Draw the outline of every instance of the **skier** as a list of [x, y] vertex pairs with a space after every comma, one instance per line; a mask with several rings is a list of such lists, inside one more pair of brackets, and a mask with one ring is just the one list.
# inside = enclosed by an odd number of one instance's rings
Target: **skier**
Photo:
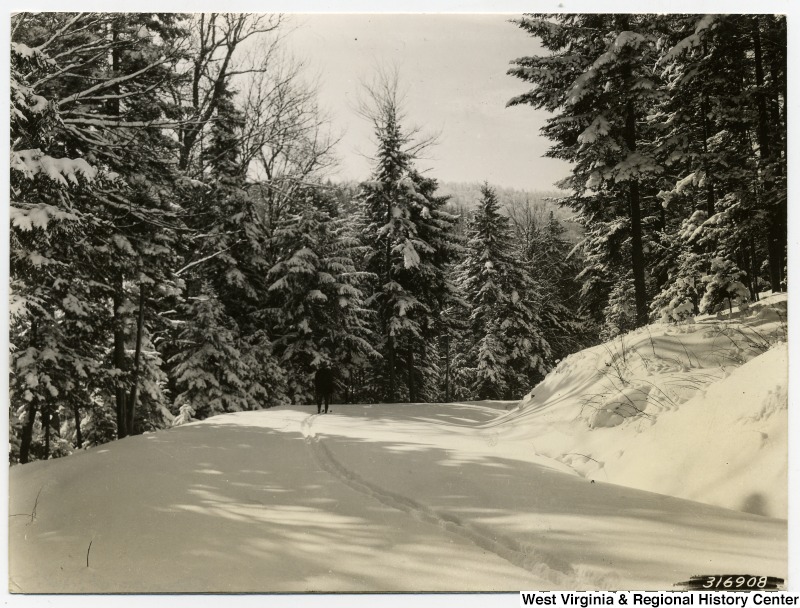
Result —
[[316, 371], [315, 378], [315, 392], [318, 408], [318, 414], [322, 413], [321, 412], [323, 401], [325, 406], [325, 413], [328, 413], [330, 398], [334, 388], [333, 371], [326, 365], [325, 365]]

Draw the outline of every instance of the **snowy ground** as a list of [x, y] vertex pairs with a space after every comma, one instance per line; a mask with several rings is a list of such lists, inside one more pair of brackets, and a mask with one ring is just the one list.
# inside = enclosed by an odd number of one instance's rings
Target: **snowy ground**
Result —
[[777, 294], [734, 314], [734, 320], [705, 316], [692, 323], [677, 326], [658, 323], [566, 358], [518, 407], [493, 423], [500, 439], [527, 442], [537, 453], [559, 460], [587, 478], [625, 485], [748, 512], [782, 518], [787, 518], [788, 404], [788, 356], [785, 294]]
[[731, 323], [709, 318], [685, 327], [654, 326], [568, 358], [521, 403], [366, 405], [334, 405], [332, 414], [317, 416], [307, 407], [288, 407], [222, 416], [153, 434], [129, 438], [58, 460], [13, 467], [10, 472], [10, 587], [13, 592], [116, 592], [509, 591], [524, 589], [665, 589], [696, 574], [741, 573], [786, 577], [786, 349], [765, 344], [784, 330], [785, 305], [776, 297]]

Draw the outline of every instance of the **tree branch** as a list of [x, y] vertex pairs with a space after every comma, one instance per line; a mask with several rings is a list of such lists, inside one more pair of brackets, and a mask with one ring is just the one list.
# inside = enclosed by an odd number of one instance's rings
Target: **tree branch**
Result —
[[220, 255], [224, 253], [243, 241], [244, 240], [240, 239], [229, 246], [223, 249], [205, 257], [190, 263], [185, 266], [177, 271], [176, 271], [175, 275], [178, 276], [188, 269], [211, 259]]
[[167, 58], [162, 58], [157, 61], [148, 65], [138, 71], [103, 82], [68, 97], [58, 102], [59, 107], [69, 103], [72, 103], [89, 95], [94, 92], [115, 86], [121, 83], [135, 78], [160, 65], [166, 62]]

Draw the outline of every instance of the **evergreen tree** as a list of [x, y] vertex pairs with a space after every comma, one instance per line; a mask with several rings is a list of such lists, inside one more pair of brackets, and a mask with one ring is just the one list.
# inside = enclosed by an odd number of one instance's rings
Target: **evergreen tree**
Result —
[[190, 298], [186, 305], [190, 322], [184, 322], [177, 339], [185, 346], [172, 358], [178, 391], [174, 406], [179, 413], [178, 422], [193, 418], [201, 419], [226, 412], [261, 409], [279, 395], [282, 387], [270, 386], [269, 391], [261, 382], [263, 374], [257, 372], [259, 366], [270, 365], [270, 360], [258, 361], [242, 348], [243, 339], [236, 324], [226, 313], [212, 286], [205, 281], [200, 287], [198, 295]]
[[[258, 409], [285, 401], [285, 372], [276, 361], [270, 331], [271, 318], [263, 312], [269, 295], [266, 277], [270, 267], [269, 234], [260, 216], [256, 201], [247, 193], [244, 165], [240, 162], [242, 115], [234, 103], [234, 91], [223, 90], [219, 94], [215, 119], [209, 133], [209, 146], [205, 149], [203, 181], [185, 181], [181, 191], [188, 214], [187, 223], [194, 233], [184, 246], [185, 264], [178, 272], [184, 279], [186, 288], [182, 297], [189, 304], [179, 305], [181, 314], [173, 328], [174, 339], [162, 345], [171, 365], [170, 374], [175, 397], [173, 410], [183, 421], [187, 414], [200, 419], [220, 412]], [[213, 331], [214, 324], [219, 324], [218, 343], [209, 344], [208, 339], [186, 337], [185, 323], [194, 323], [199, 314], [204, 315], [204, 331]], [[208, 376], [214, 364], [226, 357], [231, 368], [215, 381]], [[207, 397], [201, 396], [202, 386], [213, 386], [214, 392]], [[195, 376], [208, 379], [195, 382]]]
[[[590, 264], [583, 272], [585, 294], [593, 296], [592, 310], [621, 311], [618, 305], [607, 306], [613, 284], [627, 273], [600, 275], [617, 252], [600, 250], [613, 241], [630, 256], [638, 326], [645, 321], [646, 294], [654, 294], [653, 311], [683, 317], [697, 310], [702, 293], [699, 279], [712, 274], [711, 259], [720, 258], [746, 272], [741, 278], [753, 300], [766, 282], [776, 291], [784, 288], [786, 217], [786, 158], [785, 17], [758, 15], [528, 15], [517, 24], [540, 39], [551, 56], [520, 58], [509, 73], [537, 85], [534, 90], [511, 100], [509, 104], [528, 104], [558, 113], [542, 131], [555, 143], [548, 154], [574, 162], [573, 176], [564, 183], [576, 193], [567, 199], [588, 229], [583, 249]], [[684, 224], [700, 211], [706, 216], [692, 240], [683, 239]], [[607, 227], [615, 237], [606, 237]]]
[[501, 215], [495, 192], [487, 185], [483, 185], [480, 206], [470, 223], [467, 253], [461, 268], [462, 284], [465, 296], [471, 306], [469, 341], [465, 367], [472, 393], [479, 399], [513, 398], [521, 395], [546, 374], [551, 356], [550, 347], [542, 335], [540, 329], [538, 286], [517, 258], [507, 218]]
[[562, 184], [576, 193], [568, 199], [571, 206], [591, 223], [600, 207], [606, 207], [614, 216], [626, 218], [630, 255], [629, 264], [635, 288], [636, 325], [644, 325], [648, 318], [648, 302], [644, 236], [646, 213], [644, 201], [652, 180], [660, 171], [649, 148], [650, 135], [642, 118], [651, 111], [659, 97], [659, 79], [653, 68], [657, 59], [650, 15], [613, 15], [532, 15], [516, 21], [520, 27], [540, 39], [543, 46], [551, 52], [550, 56], [518, 58], [509, 73], [535, 85], [535, 89], [509, 101], [509, 105], [527, 104], [556, 113], [543, 130], [544, 135], [555, 142], [548, 155], [574, 162], [573, 175]]
[[589, 331], [586, 321], [579, 313], [579, 302], [577, 296], [580, 286], [575, 279], [580, 269], [576, 257], [571, 255], [574, 247], [563, 238], [566, 230], [551, 210], [546, 217], [538, 216], [529, 208], [513, 212], [511, 216], [516, 238], [521, 244], [521, 258], [538, 287], [540, 328], [551, 349], [553, 359], [558, 360], [584, 346]]
[[[706, 15], [664, 17], [662, 38], [664, 51], [660, 60], [666, 79], [668, 93], [657, 118], [669, 126], [657, 143], [658, 156], [668, 169], [670, 177], [659, 196], [674, 218], [672, 231], [680, 234], [681, 220], [700, 210], [705, 213], [706, 221], [699, 227], [705, 246], [701, 272], [710, 273], [710, 257], [722, 257], [746, 270], [744, 277], [752, 299], [757, 299], [762, 282], [768, 282], [774, 291], [782, 289], [785, 258], [785, 124], [782, 109], [785, 105], [785, 19], [779, 16]], [[770, 40], [771, 53], [764, 52], [762, 40]]]
[[270, 244], [279, 258], [268, 274], [277, 353], [289, 376], [289, 394], [294, 403], [310, 403], [313, 399], [313, 373], [324, 365], [335, 369], [347, 392], [352, 392], [354, 380], [370, 361], [379, 356], [371, 344], [372, 335], [369, 326], [369, 311], [365, 309], [361, 286], [370, 276], [357, 271], [351, 256], [357, 248], [357, 243], [344, 235], [344, 219], [331, 216], [326, 207], [333, 208], [333, 202], [324, 198], [312, 188], [300, 192], [305, 197], [296, 204], [297, 212], [278, 223]]
[[704, 292], [703, 278], [709, 266], [708, 256], [703, 253], [708, 250], [707, 239], [715, 240], [714, 235], [705, 229], [706, 212], [697, 211], [682, 223], [682, 230], [670, 239], [675, 253], [670, 252], [665, 257], [668, 270], [666, 285], [653, 301], [652, 307], [656, 317], [666, 321], [680, 322], [700, 312], [700, 300]]
[[375, 276], [367, 303], [376, 314], [378, 341], [377, 348], [383, 357], [372, 381], [378, 397], [393, 402], [401, 398], [416, 401], [438, 393], [440, 372], [435, 369], [439, 356], [434, 342], [426, 339], [426, 332], [435, 330], [437, 319], [445, 306], [451, 289], [445, 275], [447, 264], [451, 261], [456, 245], [451, 234], [457, 219], [442, 209], [446, 199], [435, 196], [436, 182], [422, 177], [414, 168], [413, 161], [421, 149], [430, 142], [415, 139], [415, 130], [404, 131], [396, 78], [383, 75], [369, 92], [370, 100], [363, 109], [363, 113], [372, 123], [378, 146], [371, 180], [363, 184], [359, 195], [363, 244], [366, 248], [364, 268]]
[[707, 286], [700, 306], [701, 312], [713, 312], [716, 306], [723, 302], [727, 302], [729, 313], [732, 314], [733, 301], [737, 299], [741, 302], [747, 302], [748, 294], [747, 288], [741, 282], [744, 272], [737, 268], [732, 261], [719, 258], [713, 258], [711, 266], [711, 273], [703, 278]]
[[[12, 227], [12, 281], [20, 298], [17, 304], [20, 314], [11, 339], [28, 354], [20, 360], [54, 367], [43, 375], [64, 380], [47, 388], [47, 403], [28, 402], [22, 426], [19, 459], [27, 460], [37, 409], [42, 417], [45, 447], [52, 431], [71, 433], [76, 448], [84, 444], [80, 425], [89, 405], [102, 398], [104, 407], [115, 408], [117, 436], [135, 432], [141, 379], [156, 372], [142, 350], [157, 316], [150, 306], [153, 296], [170, 289], [169, 268], [171, 229], [164, 193], [168, 192], [172, 174], [163, 167], [164, 154], [171, 144], [157, 129], [147, 130], [169, 110], [160, 95], [178, 56], [172, 44], [182, 31], [175, 25], [179, 15], [16, 14], [14, 36], [19, 78], [11, 77], [18, 111], [31, 113], [12, 133], [12, 190], [20, 204], [12, 213], [12, 222], [20, 231], [15, 235]], [[19, 387], [20, 395], [33, 388], [48, 386], [26, 371], [28, 388]], [[58, 240], [47, 233], [51, 221], [60, 223]], [[137, 146], [127, 145], [137, 137]]]

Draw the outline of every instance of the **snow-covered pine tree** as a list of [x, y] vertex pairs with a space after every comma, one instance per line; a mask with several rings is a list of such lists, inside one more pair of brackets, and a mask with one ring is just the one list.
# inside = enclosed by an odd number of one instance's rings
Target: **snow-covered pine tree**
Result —
[[618, 14], [562, 15], [528, 15], [516, 21], [517, 25], [540, 40], [548, 55], [518, 58], [508, 73], [536, 86], [533, 90], [509, 100], [509, 105], [527, 104], [555, 113], [541, 132], [554, 142], [547, 155], [571, 161], [574, 165], [571, 177], [561, 185], [575, 193], [569, 200], [571, 206], [584, 217], [588, 228], [603, 205], [613, 216], [627, 220], [629, 266], [634, 280], [637, 327], [648, 321], [648, 304], [645, 250], [645, 221], [649, 212], [643, 192], [650, 188], [649, 182], [662, 170], [654, 161], [649, 145], [651, 137], [647, 130], [653, 126], [642, 120], [659, 100], [659, 76], [654, 70], [656, 60], [655, 39], [651, 30], [651, 16]]
[[[162, 95], [173, 78], [177, 56], [173, 42], [182, 35], [180, 15], [39, 13], [15, 15], [15, 39], [32, 53], [44, 53], [56, 58], [27, 73], [34, 83], [30, 91], [39, 98], [51, 100], [50, 108], [57, 110], [58, 120], [50, 122], [51, 137], [47, 165], [65, 167], [66, 158], [83, 157], [99, 170], [94, 188], [77, 191], [57, 199], [63, 211], [84, 218], [80, 233], [51, 245], [51, 257], [63, 261], [61, 278], [73, 295], [61, 299], [56, 311], [66, 303], [72, 314], [91, 319], [95, 335], [80, 338], [81, 347], [99, 349], [99, 376], [83, 383], [92, 388], [104, 383], [114, 385], [109, 394], [104, 388], [87, 390], [92, 395], [112, 395], [104, 405], [115, 409], [118, 437], [134, 432], [140, 379], [149, 373], [152, 361], [142, 355], [143, 345], [159, 320], [153, 304], [163, 292], [170, 291], [174, 212], [170, 207], [172, 178], [167, 157], [174, 143], [161, 131], [171, 103]], [[74, 426], [76, 443], [81, 443], [80, 424]], [[85, 400], [74, 412], [90, 406]]]
[[[177, 271], [185, 281], [186, 289], [183, 297], [190, 303], [179, 307], [181, 313], [172, 339], [161, 346], [172, 367], [169, 372], [175, 393], [173, 409], [179, 420], [185, 420], [189, 403], [197, 419], [216, 413], [265, 407], [285, 401], [285, 373], [277, 362], [269, 331], [272, 320], [263, 314], [269, 297], [266, 276], [270, 267], [269, 232], [246, 188], [246, 165], [241, 162], [241, 145], [242, 113], [234, 102], [236, 92], [223, 89], [218, 95], [215, 118], [208, 135], [208, 144], [198, 162], [202, 162], [200, 180], [183, 180], [181, 191], [184, 197], [183, 205], [189, 212], [187, 223], [193, 232], [185, 244], [183, 267]], [[202, 339], [185, 340], [185, 324], [194, 322], [199, 302], [211, 302], [203, 305], [207, 331], [213, 331], [213, 323], [220, 322], [218, 352], [230, 354], [233, 371], [222, 375], [232, 380], [216, 382], [214, 395], [209, 402], [186, 384], [186, 378], [208, 374], [208, 344]], [[191, 364], [199, 366], [195, 372], [190, 371]]]
[[438, 184], [436, 180], [422, 175], [412, 168], [405, 186], [411, 198], [409, 209], [419, 240], [428, 244], [430, 248], [418, 248], [419, 263], [414, 267], [398, 269], [397, 276], [400, 283], [407, 286], [425, 306], [414, 311], [412, 315], [417, 318], [425, 339], [407, 339], [401, 348], [401, 357], [407, 362], [405, 373], [410, 400], [435, 402], [445, 397], [442, 393], [447, 372], [446, 351], [447, 345], [443, 343], [452, 332], [458, 321], [454, 316], [465, 311], [465, 307], [452, 276], [454, 265], [463, 252], [463, 239], [455, 233], [459, 217], [444, 210], [449, 197], [437, 195]]
[[[183, 243], [184, 260], [178, 273], [185, 278], [187, 295], [194, 296], [203, 281], [210, 282], [231, 321], [239, 328], [239, 352], [250, 354], [251, 370], [270, 392], [269, 403], [285, 401], [286, 371], [276, 357], [273, 341], [278, 321], [271, 306], [268, 274], [279, 258], [271, 240], [277, 224], [293, 212], [298, 190], [316, 181], [316, 172], [330, 164], [333, 139], [325, 131], [325, 118], [319, 111], [313, 87], [304, 83], [299, 64], [285, 58], [280, 52], [279, 37], [275, 35], [283, 20], [279, 14], [211, 14], [196, 15], [189, 24], [193, 33], [184, 80], [176, 92], [184, 122], [178, 127], [180, 147], [178, 164], [185, 177], [182, 181], [186, 219], [191, 231]], [[163, 346], [171, 361], [179, 346], [174, 340]], [[258, 53], [243, 53], [244, 41], [251, 45], [261, 43]]]
[[[18, 250], [12, 246], [12, 282], [21, 298], [15, 305], [21, 314], [14, 326], [12, 341], [26, 345], [26, 362], [42, 361], [37, 340], [55, 340], [46, 360], [61, 371], [45, 373], [51, 379], [62, 376], [65, 384], [49, 388], [49, 402], [39, 413], [61, 424], [51, 431], [68, 433], [76, 446], [83, 445], [81, 421], [100, 395], [110, 396], [101, 406], [116, 409], [116, 432], [123, 436], [133, 425], [139, 378], [152, 371], [140, 351], [153, 323], [148, 297], [168, 287], [170, 227], [164, 220], [163, 186], [170, 184], [170, 172], [164, 170], [164, 152], [170, 145], [154, 126], [164, 110], [160, 95], [169, 82], [174, 54], [170, 43], [181, 33], [174, 25], [179, 16], [105, 14], [23, 13], [14, 16], [14, 55], [25, 63], [14, 98], [33, 101], [27, 105], [31, 113], [22, 126], [12, 136], [12, 182], [19, 208], [12, 211], [12, 223], [19, 229]], [[20, 444], [20, 459], [26, 459], [33, 420], [26, 416]], [[145, 314], [137, 322], [139, 303], [143, 303]], [[59, 238], [47, 232], [58, 224]], [[136, 352], [135, 362], [125, 355], [126, 350]], [[51, 426], [44, 424], [45, 445]], [[114, 361], [108, 354], [114, 351], [122, 355]], [[65, 220], [74, 221], [73, 231], [68, 230]], [[136, 136], [137, 146], [127, 145]], [[23, 252], [41, 253], [33, 258]], [[14, 185], [15, 174], [22, 179]]]
[[662, 16], [659, 20], [661, 55], [659, 62], [667, 83], [662, 110], [653, 117], [668, 126], [656, 146], [657, 156], [667, 168], [669, 178], [660, 195], [672, 220], [673, 231], [681, 232], [680, 221], [701, 208], [708, 219], [703, 226], [706, 258], [705, 273], [709, 270], [710, 256], [727, 258], [746, 271], [745, 279], [752, 299], [757, 299], [761, 281], [769, 282], [773, 289], [782, 289], [786, 234], [785, 141], [785, 19], [779, 16], [724, 15]]
[[617, 277], [609, 294], [606, 306], [603, 312], [604, 323], [600, 332], [600, 339], [605, 342], [636, 328], [636, 313], [633, 302], [635, 302], [633, 281], [630, 273], [626, 273]]
[[575, 279], [580, 283], [580, 290], [578, 294], [578, 313], [597, 329], [591, 332], [598, 336], [606, 322], [605, 314], [611, 292], [627, 273], [627, 251], [629, 243], [626, 219], [599, 213], [590, 218], [584, 217], [579, 222], [585, 226], [584, 238], [570, 251], [570, 256], [580, 255], [581, 268]]
[[346, 235], [344, 218], [335, 217], [335, 201], [313, 186], [300, 191], [294, 204], [295, 213], [286, 217], [276, 227], [269, 244], [278, 260], [268, 273], [271, 311], [276, 339], [276, 353], [288, 373], [288, 395], [296, 404], [313, 402], [313, 375], [315, 370], [325, 365], [335, 368], [344, 393], [351, 394], [360, 371], [379, 355], [371, 345], [370, 312], [365, 307], [361, 286], [370, 276], [357, 271], [352, 257], [359, 243]]
[[[73, 379], [80, 378], [79, 383], [98, 382], [101, 352], [91, 334], [96, 326], [87, 321], [93, 312], [103, 311], [94, 301], [85, 299], [86, 277], [78, 272], [62, 245], [74, 240], [91, 219], [72, 209], [72, 197], [82, 190], [88, 190], [96, 180], [98, 171], [82, 158], [52, 157], [57, 130], [61, 123], [56, 105], [34, 91], [29, 82], [51, 69], [52, 61], [45, 51], [19, 42], [11, 45], [11, 183], [10, 220], [10, 338], [11, 460], [25, 463], [30, 459], [43, 427], [36, 419], [51, 421], [53, 414], [64, 414], [64, 408], [69, 406], [79, 428], [81, 400]], [[47, 434], [52, 427], [45, 425]]]
[[581, 287], [575, 279], [580, 269], [579, 260], [571, 254], [573, 247], [564, 237], [566, 230], [552, 212], [542, 213], [542, 207], [535, 207], [527, 200], [524, 205], [512, 205], [508, 209], [516, 240], [520, 245], [521, 258], [538, 286], [540, 328], [551, 349], [553, 359], [558, 360], [569, 354], [578, 350], [585, 344], [585, 334], [589, 333], [587, 323], [579, 314], [579, 300], [577, 296]]
[[540, 330], [538, 287], [517, 256], [517, 247], [513, 244], [508, 218], [500, 214], [497, 198], [493, 190], [486, 183], [482, 189], [482, 199], [476, 212], [469, 225], [467, 252], [461, 266], [462, 289], [471, 307], [469, 342], [464, 372], [469, 376], [470, 389], [475, 398], [484, 399], [513, 398], [522, 395], [547, 372], [551, 355], [550, 348]]
[[702, 289], [703, 269], [706, 265], [706, 257], [688, 250], [684, 250], [679, 253], [674, 272], [669, 281], [659, 294], [653, 300], [652, 307], [657, 318], [664, 322], [681, 322], [698, 314]]
[[[275, 379], [274, 369], [259, 373], [258, 367], [270, 365], [270, 358], [260, 361], [242, 348], [244, 340], [234, 320], [230, 318], [210, 283], [204, 281], [199, 287], [197, 295], [187, 298], [185, 319], [177, 338], [180, 344], [186, 346], [173, 356], [172, 362], [178, 393], [173, 407], [178, 414], [176, 421], [187, 421], [189, 411], [192, 418], [203, 419], [220, 413], [260, 409], [273, 403], [274, 397], [282, 391], [282, 386], [270, 386], [268, 390], [262, 383], [262, 376], [267, 375]], [[258, 345], [262, 351], [265, 345]]]
[[423, 373], [437, 362], [426, 341], [425, 330], [433, 327], [435, 317], [445, 298], [446, 282], [443, 278], [444, 269], [451, 255], [451, 245], [446, 234], [456, 220], [441, 209], [443, 201], [434, 196], [436, 182], [423, 179], [414, 169], [414, 159], [430, 141], [416, 138], [416, 130], [404, 130], [397, 75], [380, 74], [368, 91], [369, 100], [362, 106], [362, 113], [372, 124], [377, 145], [372, 178], [362, 185], [359, 194], [362, 242], [366, 248], [364, 267], [375, 276], [367, 302], [376, 314], [376, 332], [379, 336], [378, 350], [383, 357], [375, 372], [373, 382], [378, 398], [392, 402], [402, 399], [418, 400], [424, 397], [430, 383], [438, 374]]
[[705, 285], [703, 279], [710, 268], [707, 252], [716, 238], [715, 232], [706, 227], [706, 211], [698, 210], [693, 213], [691, 217], [682, 222], [681, 231], [669, 238], [670, 248], [675, 252], [669, 251], [661, 263], [667, 267], [667, 279], [663, 288], [653, 300], [652, 307], [655, 317], [668, 322], [679, 322], [696, 315], [700, 312], [700, 300], [704, 292]]

